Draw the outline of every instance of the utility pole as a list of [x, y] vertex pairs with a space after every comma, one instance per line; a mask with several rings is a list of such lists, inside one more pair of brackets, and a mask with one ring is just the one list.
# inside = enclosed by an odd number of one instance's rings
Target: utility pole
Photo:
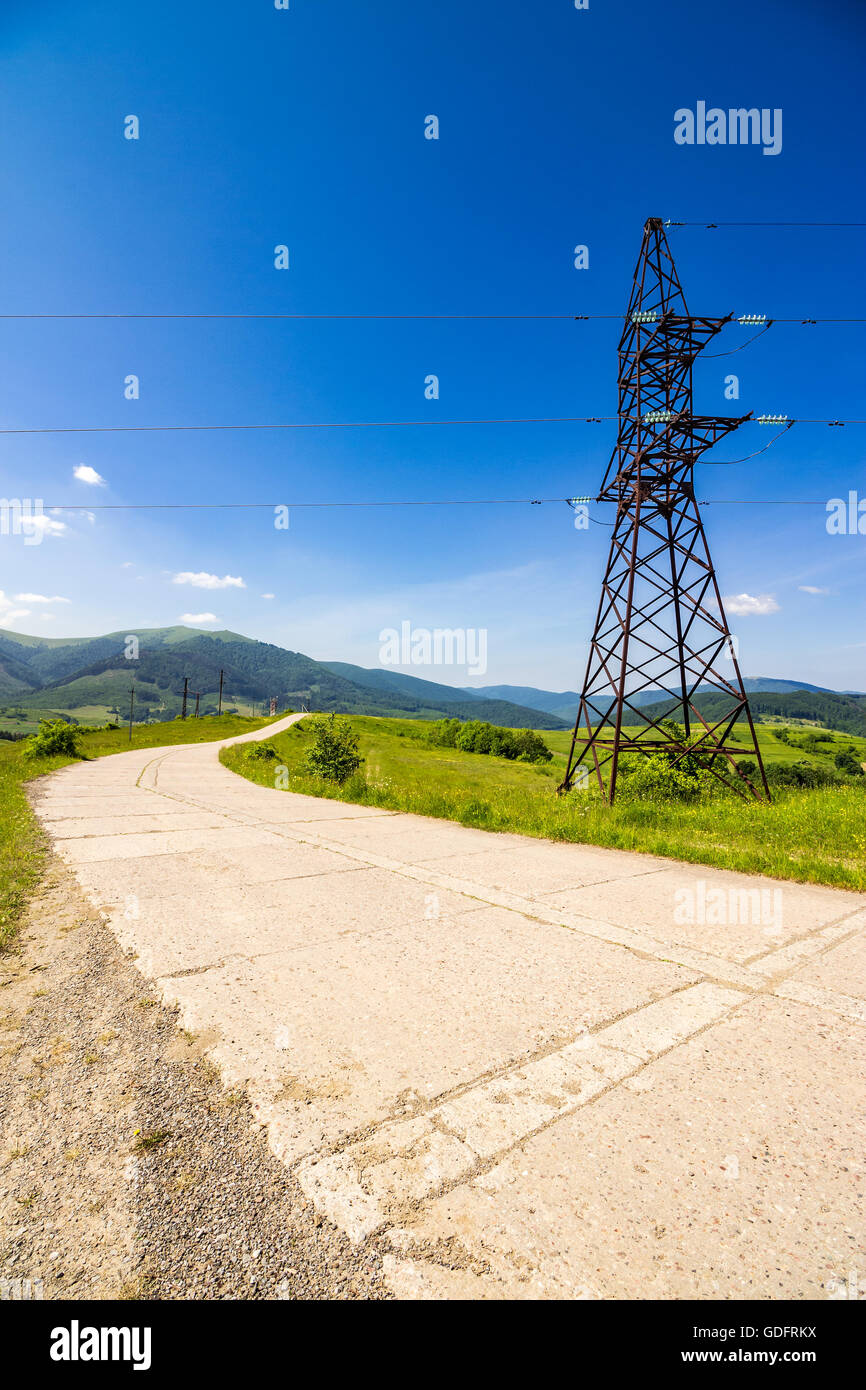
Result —
[[194, 717], [197, 718], [199, 717], [199, 713], [200, 697], [201, 692], [196, 692], [196, 701]]
[[134, 682], [130, 688], [130, 708], [129, 723], [128, 740], [131, 744], [132, 737], [133, 721], [135, 693]]
[[219, 691], [218, 714], [221, 715], [222, 711], [223, 688], [224, 676], [224, 672], [221, 668], [219, 675]]
[[182, 706], [181, 718], [185, 720], [187, 716], [188, 681], [188, 677], [184, 677], [184, 682]]
[[[675, 764], [692, 755], [721, 782], [745, 798], [771, 799], [763, 764], [694, 489], [694, 466], [703, 453], [749, 418], [693, 415], [692, 374], [696, 357], [731, 319], [690, 316], [660, 218], [646, 222], [619, 350], [618, 438], [597, 499], [617, 505], [609, 552], [567, 769], [560, 790], [570, 790], [580, 764], [591, 759], [604, 800], [613, 805], [621, 752], [651, 755], [665, 749]], [[649, 691], [668, 704], [668, 713], [651, 719], [640, 702]], [[712, 694], [723, 706], [709, 724], [699, 710], [703, 694]], [[745, 754], [755, 759], [763, 793], [736, 765]], [[743, 745], [732, 740], [739, 719], [746, 721], [749, 737]], [[669, 719], [683, 723], [685, 740], [669, 727]]]

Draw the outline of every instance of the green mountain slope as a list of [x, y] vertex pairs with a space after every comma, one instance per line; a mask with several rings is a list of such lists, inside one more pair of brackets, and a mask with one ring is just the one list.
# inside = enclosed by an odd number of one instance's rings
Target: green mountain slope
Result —
[[[386, 668], [364, 668], [348, 663], [328, 661], [323, 664], [334, 673], [363, 687], [386, 691], [396, 691], [423, 700], [436, 702], [447, 701], [465, 702], [467, 697], [474, 698], [474, 691], [429, 681]], [[489, 688], [484, 695], [478, 695], [478, 699], [490, 699], [509, 698], [497, 694], [494, 688]], [[526, 701], [512, 701], [538, 709]]]
[[224, 671], [224, 708], [275, 698], [279, 707], [307, 705], [313, 709], [382, 716], [479, 718], [514, 727], [562, 728], [560, 720], [507, 702], [470, 698], [457, 689], [392, 673], [333, 663], [333, 668], [296, 652], [226, 631], [211, 633], [183, 627], [138, 631], [139, 656], [128, 661], [124, 654], [128, 634], [122, 631], [95, 638], [62, 640], [25, 637], [7, 631], [0, 633], [0, 698], [35, 711], [66, 710], [76, 717], [75, 710], [128, 710], [133, 679], [136, 687], [136, 710], [138, 718], [166, 718], [181, 710], [184, 677], [192, 695], [201, 692], [200, 713], [216, 710], [220, 670]]

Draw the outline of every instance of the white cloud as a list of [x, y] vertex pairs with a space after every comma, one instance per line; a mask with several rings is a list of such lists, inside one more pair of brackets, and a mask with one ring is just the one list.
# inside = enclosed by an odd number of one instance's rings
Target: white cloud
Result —
[[800, 585], [798, 587], [799, 591], [813, 595], [825, 595], [829, 594], [829, 589], [808, 585]]
[[21, 608], [14, 607], [12, 599], [7, 597], [4, 592], [0, 589], [0, 624], [7, 625], [15, 622], [22, 618], [29, 616], [29, 610]]
[[723, 599], [724, 606], [729, 612], [738, 616], [745, 616], [766, 615], [779, 611], [779, 606], [774, 597], [769, 594], [753, 596], [746, 593], [728, 596]]
[[74, 478], [90, 486], [107, 486], [106, 481], [95, 469], [88, 465], [80, 464], [73, 469], [73, 474]]
[[204, 623], [215, 623], [220, 620], [214, 614], [205, 612], [197, 614], [186, 613], [181, 615], [177, 621], [183, 624], [196, 625]]
[[262, 593], [261, 598], [268, 600], [274, 599], [275, 597], [274, 593]]
[[44, 536], [58, 536], [64, 534], [68, 529], [66, 523], [58, 520], [54, 517], [43, 513], [34, 515], [27, 520], [27, 527], [32, 529], [35, 534], [41, 531]]
[[121, 568], [129, 568], [133, 567], [133, 562], [129, 561], [121, 563]]
[[65, 597], [57, 595], [51, 597], [33, 593], [20, 593], [15, 596], [16, 602], [36, 604], [68, 603], [72, 601]]
[[206, 572], [179, 572], [173, 576], [172, 582], [176, 584], [188, 584], [194, 587], [209, 590], [215, 590], [233, 587], [238, 588], [246, 588], [245, 581], [240, 577], [226, 575], [221, 578], [217, 575]]

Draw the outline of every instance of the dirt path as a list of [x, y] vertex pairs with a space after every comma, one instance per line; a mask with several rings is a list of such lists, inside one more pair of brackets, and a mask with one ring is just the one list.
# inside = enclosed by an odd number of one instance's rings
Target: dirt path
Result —
[[288, 1172], [271, 1154], [243, 1093], [224, 1089], [199, 1040], [183, 1032], [82, 894], [72, 874], [55, 859], [22, 929], [19, 952], [0, 960], [0, 1281], [26, 1281], [51, 1298], [212, 1299], [376, 1298], [384, 1295], [376, 1249], [359, 1252], [314, 1210]]

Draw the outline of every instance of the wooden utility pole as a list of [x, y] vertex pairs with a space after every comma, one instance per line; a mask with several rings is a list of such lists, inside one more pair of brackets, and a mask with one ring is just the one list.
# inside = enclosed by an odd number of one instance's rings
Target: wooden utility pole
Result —
[[184, 682], [182, 706], [181, 718], [185, 720], [187, 716], [188, 681], [188, 677], [184, 677]]
[[194, 717], [197, 718], [199, 717], [199, 713], [200, 697], [201, 692], [196, 692], [196, 701]]
[[224, 672], [221, 668], [219, 675], [219, 693], [218, 714], [221, 715], [222, 711], [223, 688], [224, 676]]
[[134, 682], [130, 688], [130, 706], [129, 723], [128, 740], [131, 744], [132, 736], [135, 693]]

